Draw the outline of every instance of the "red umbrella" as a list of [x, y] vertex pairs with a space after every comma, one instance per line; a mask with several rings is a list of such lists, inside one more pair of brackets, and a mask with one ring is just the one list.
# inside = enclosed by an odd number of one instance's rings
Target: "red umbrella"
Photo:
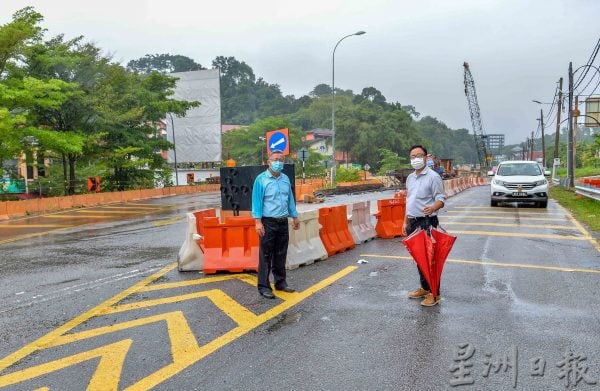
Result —
[[441, 228], [436, 228], [432, 227], [430, 231], [431, 236], [434, 242], [432, 247], [434, 248], [432, 261], [430, 265], [430, 275], [432, 279], [430, 283], [430, 287], [434, 296], [438, 296], [443, 267], [457, 237], [448, 234]]
[[431, 287], [432, 283], [430, 266], [434, 258], [434, 247], [431, 238], [427, 235], [426, 230], [419, 228], [406, 238], [401, 241], [411, 255], [424, 277]]
[[430, 228], [430, 237], [425, 229], [418, 229], [405, 239], [401, 241], [413, 258], [429, 285], [434, 296], [438, 296], [443, 267], [450, 251], [457, 237], [448, 235], [442, 228]]

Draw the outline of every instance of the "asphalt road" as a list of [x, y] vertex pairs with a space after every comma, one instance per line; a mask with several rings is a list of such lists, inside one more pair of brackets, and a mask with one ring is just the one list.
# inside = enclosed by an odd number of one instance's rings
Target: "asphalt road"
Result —
[[[189, 195], [139, 202], [125, 209], [139, 213], [111, 215], [109, 208], [96, 214], [112, 218], [82, 223], [81, 218], [60, 218], [62, 227], [37, 227], [35, 232], [15, 232], [0, 245], [0, 388], [13, 390], [152, 389], [163, 390], [243, 390], [276, 389], [307, 390], [414, 390], [420, 389], [527, 390], [561, 390], [567, 386], [593, 390], [600, 386], [599, 304], [595, 294], [600, 276], [600, 247], [597, 241], [561, 207], [551, 201], [547, 210], [509, 204], [498, 208], [489, 208], [489, 187], [483, 186], [467, 190], [449, 199], [439, 221], [458, 238], [444, 269], [441, 304], [427, 309], [405, 295], [419, 284], [415, 266], [398, 238], [374, 240], [320, 262], [287, 272], [289, 283], [299, 291], [270, 301], [257, 295], [254, 274], [204, 276], [196, 272], [180, 273], [172, 266], [185, 234], [184, 212], [218, 205], [218, 194]], [[391, 197], [392, 191], [327, 198], [328, 205]], [[35, 219], [37, 226], [54, 224]], [[319, 207], [304, 204], [302, 209]], [[20, 224], [34, 224], [24, 219]]]

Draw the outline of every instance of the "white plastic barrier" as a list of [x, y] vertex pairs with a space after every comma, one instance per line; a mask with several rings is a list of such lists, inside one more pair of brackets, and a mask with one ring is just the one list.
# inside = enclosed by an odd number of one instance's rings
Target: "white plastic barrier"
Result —
[[293, 269], [297, 268], [301, 265], [306, 265], [311, 264], [318, 260], [322, 260], [328, 257], [327, 252], [319, 236], [320, 225], [318, 220], [319, 214], [319, 210], [309, 210], [311, 211], [300, 212], [298, 217], [300, 222], [300, 228], [297, 230], [293, 230], [292, 219], [289, 219], [289, 241], [286, 264], [286, 269]]
[[373, 239], [376, 237], [376, 231], [371, 221], [370, 210], [370, 201], [366, 201], [362, 202], [354, 203], [351, 206], [352, 210], [352, 214], [348, 219], [349, 230], [351, 234], [355, 244], [360, 244]]
[[196, 225], [196, 218], [193, 213], [186, 213], [187, 221], [187, 231], [185, 240], [179, 251], [177, 259], [179, 271], [202, 271], [203, 267], [204, 255], [196, 241], [200, 239], [200, 235], [198, 235]]

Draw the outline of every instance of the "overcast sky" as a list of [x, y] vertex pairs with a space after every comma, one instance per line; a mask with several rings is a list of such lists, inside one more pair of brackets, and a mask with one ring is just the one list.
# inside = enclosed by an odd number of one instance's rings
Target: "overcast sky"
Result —
[[[82, 34], [124, 64], [147, 54], [166, 53], [186, 55], [209, 69], [215, 56], [232, 56], [251, 65], [257, 77], [279, 84], [284, 94], [305, 95], [320, 83], [331, 84], [333, 46], [341, 37], [363, 29], [368, 34], [349, 37], [341, 43], [336, 52], [335, 85], [340, 88], [352, 89], [356, 94], [369, 85], [379, 89], [388, 100], [414, 106], [420, 114], [436, 117], [450, 127], [472, 129], [463, 84], [463, 62], [468, 61], [474, 77], [485, 133], [506, 133], [507, 143], [520, 143], [536, 129], [540, 108], [550, 109], [530, 101], [552, 102], [558, 78], [565, 77], [565, 89], [569, 61], [573, 61], [575, 68], [586, 63], [600, 35], [600, 1], [594, 0], [304, 0], [198, 0], [194, 1], [172, 0], [120, 0], [84, 1], [64, 0], [38, 1], [4, 0], [0, 15], [0, 24], [7, 23], [16, 10], [32, 4], [45, 18], [43, 24], [48, 30], [48, 36], [64, 33], [68, 38]], [[600, 64], [600, 54], [595, 63]]]

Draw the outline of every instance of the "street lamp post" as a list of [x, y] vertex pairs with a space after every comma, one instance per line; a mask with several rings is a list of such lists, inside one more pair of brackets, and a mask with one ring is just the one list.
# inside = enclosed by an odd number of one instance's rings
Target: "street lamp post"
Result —
[[339, 44], [345, 39], [352, 36], [358, 35], [362, 35], [366, 33], [365, 31], [358, 31], [358, 32], [344, 36], [337, 42], [334, 48], [332, 56], [332, 147], [333, 163], [331, 169], [331, 188], [335, 187], [336, 171], [335, 146], [335, 52]]
[[179, 186], [178, 175], [177, 162], [176, 151], [175, 132], [174, 122], [173, 117], [171, 113], [168, 113], [171, 120], [172, 130], [173, 141], [174, 149], [173, 147], [174, 157], [174, 166], [175, 172], [176, 186]]
[[[264, 150], [265, 148], [261, 146], [261, 165], [264, 165]], [[259, 135], [258, 139], [263, 142], [266, 141], [266, 137], [260, 136]]]

